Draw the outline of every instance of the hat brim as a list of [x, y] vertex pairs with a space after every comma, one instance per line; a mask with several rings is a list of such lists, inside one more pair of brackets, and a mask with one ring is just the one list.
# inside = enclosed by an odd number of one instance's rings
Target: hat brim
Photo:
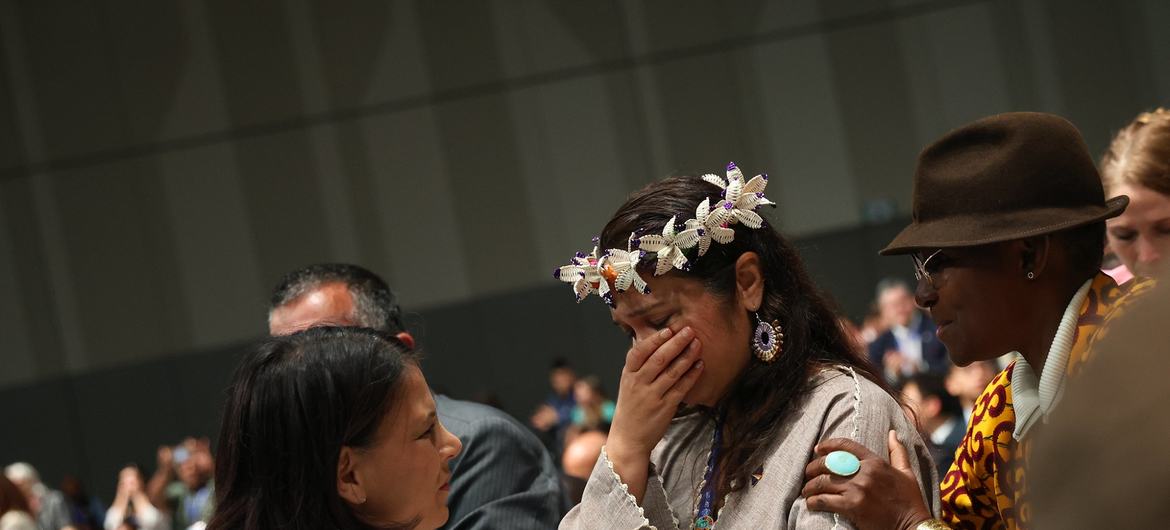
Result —
[[1108, 200], [1103, 207], [1071, 209], [1059, 208], [1040, 209], [996, 215], [953, 216], [924, 223], [915, 222], [901, 231], [879, 254], [883, 256], [913, 253], [918, 250], [977, 246], [1037, 236], [1077, 227], [1115, 217], [1121, 214], [1129, 204], [1129, 197], [1122, 195]]

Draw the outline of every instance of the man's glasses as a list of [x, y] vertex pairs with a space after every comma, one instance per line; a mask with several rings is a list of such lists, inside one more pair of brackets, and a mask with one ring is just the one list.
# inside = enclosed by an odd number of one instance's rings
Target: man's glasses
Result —
[[937, 289], [934, 279], [927, 268], [931, 260], [937, 256], [943, 249], [939, 249], [930, 254], [929, 256], [923, 257], [924, 253], [915, 253], [911, 255], [914, 265], [914, 274], [916, 279], [920, 281], [925, 278], [932, 289]]

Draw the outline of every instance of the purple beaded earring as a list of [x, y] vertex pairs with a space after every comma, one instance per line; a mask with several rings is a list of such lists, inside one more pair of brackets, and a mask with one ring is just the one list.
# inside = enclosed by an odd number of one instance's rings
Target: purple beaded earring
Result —
[[752, 343], [752, 347], [754, 355], [765, 363], [769, 363], [773, 362], [781, 351], [784, 337], [781, 327], [778, 321], [774, 321], [770, 323], [762, 321], [757, 313], [753, 313], [757, 322]]

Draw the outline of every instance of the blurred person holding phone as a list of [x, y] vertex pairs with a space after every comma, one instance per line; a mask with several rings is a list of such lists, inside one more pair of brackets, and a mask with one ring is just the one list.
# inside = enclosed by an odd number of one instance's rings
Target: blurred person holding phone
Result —
[[188, 438], [176, 447], [163, 446], [158, 449], [158, 466], [147, 486], [148, 497], [153, 505], [162, 510], [171, 517], [174, 527], [180, 529], [201, 528], [205, 525], [214, 509], [214, 483], [212, 479], [213, 460], [211, 456], [209, 440]]

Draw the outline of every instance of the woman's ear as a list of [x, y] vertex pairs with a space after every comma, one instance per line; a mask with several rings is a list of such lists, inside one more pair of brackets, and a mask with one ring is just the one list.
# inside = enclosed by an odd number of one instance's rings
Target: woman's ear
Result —
[[339, 454], [337, 473], [337, 482], [338, 494], [343, 500], [352, 505], [360, 505], [366, 503], [366, 494], [356, 471], [356, 454], [351, 447], [343, 446]]
[[764, 283], [761, 264], [758, 254], [751, 252], [746, 252], [737, 259], [735, 266], [735, 272], [737, 297], [744, 309], [753, 312], [758, 311], [761, 306], [764, 292]]

